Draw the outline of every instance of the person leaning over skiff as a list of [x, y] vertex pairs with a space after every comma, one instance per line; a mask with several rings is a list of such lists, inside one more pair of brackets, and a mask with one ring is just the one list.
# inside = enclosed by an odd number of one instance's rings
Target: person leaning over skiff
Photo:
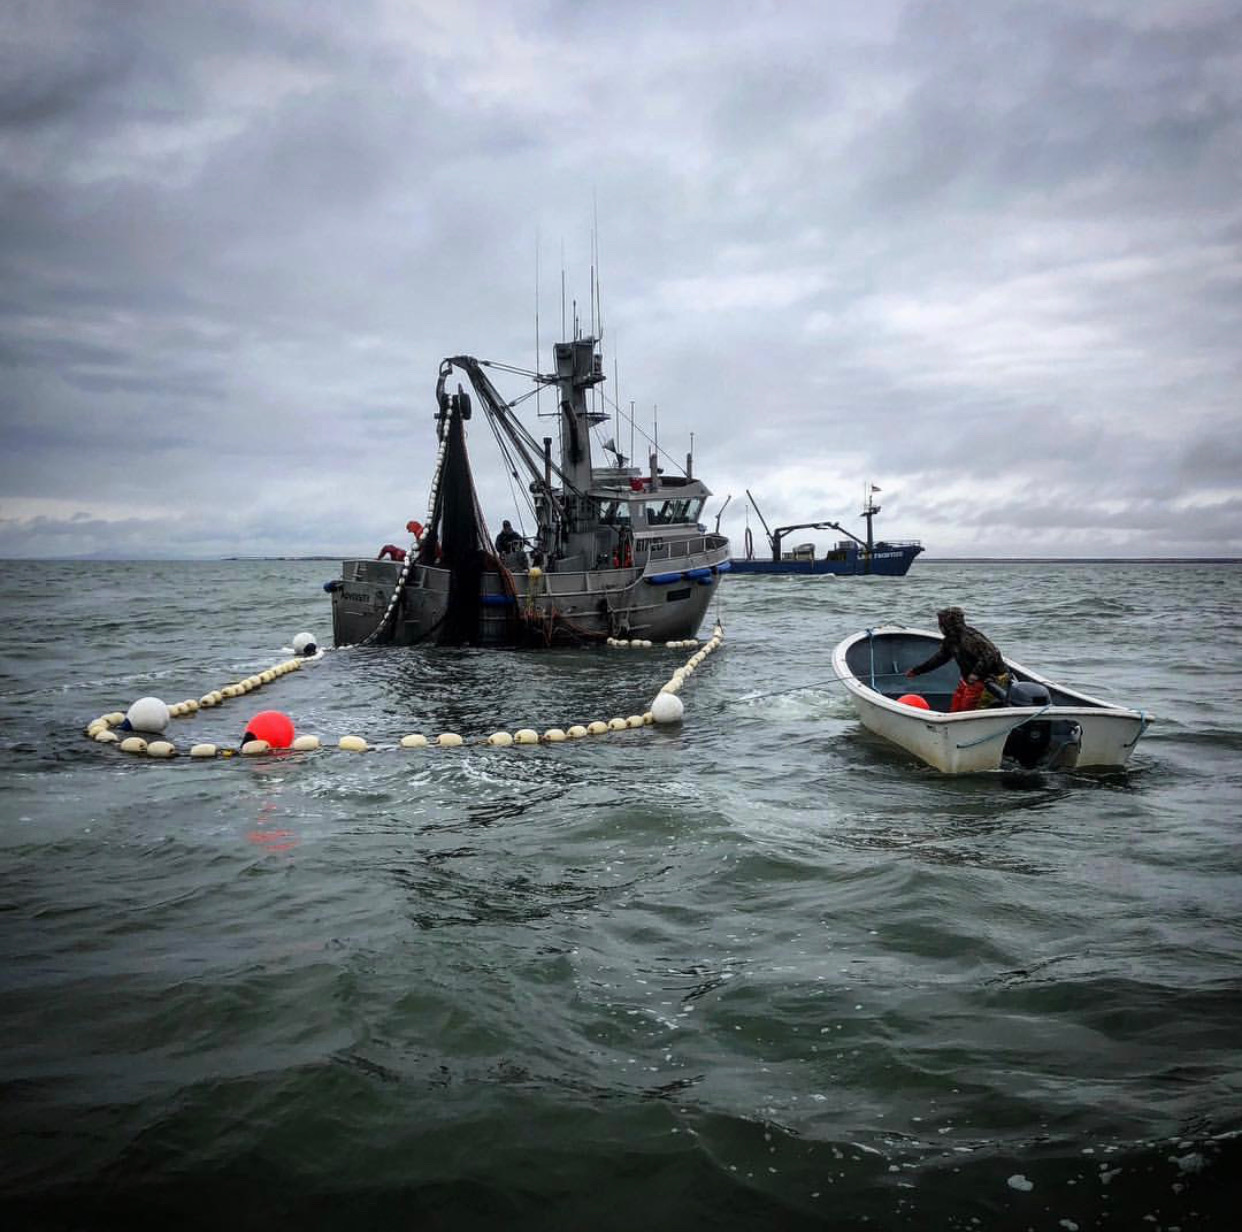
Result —
[[985, 688], [989, 681], [994, 681], [1004, 690], [1009, 684], [1009, 674], [999, 650], [985, 635], [965, 623], [964, 611], [958, 607], [950, 607], [937, 612], [937, 618], [943, 637], [939, 648], [931, 657], [904, 673], [910, 679], [935, 669], [954, 658], [961, 673], [961, 679], [953, 695], [949, 712], [958, 712], [987, 707], [996, 703], [996, 698]]

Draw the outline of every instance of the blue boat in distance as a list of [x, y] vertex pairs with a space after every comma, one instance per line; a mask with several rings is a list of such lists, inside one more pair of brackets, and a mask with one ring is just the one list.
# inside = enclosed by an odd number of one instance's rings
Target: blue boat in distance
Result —
[[[874, 540], [873, 519], [881, 510], [874, 500], [874, 492], [880, 490], [868, 483], [861, 517], [866, 520], [866, 539], [860, 538], [836, 522], [827, 520], [769, 528], [752, 494], [747, 489], [747, 496], [766, 532], [771, 554], [770, 559], [755, 559], [752, 533], [748, 526], [745, 535], [746, 555], [744, 559], [731, 559], [731, 571], [738, 574], [857, 575], [904, 576], [924, 547], [919, 540]], [[804, 529], [820, 530], [834, 529], [846, 536], [817, 559], [813, 544], [800, 545], [789, 551], [783, 551], [783, 540], [792, 532]]]

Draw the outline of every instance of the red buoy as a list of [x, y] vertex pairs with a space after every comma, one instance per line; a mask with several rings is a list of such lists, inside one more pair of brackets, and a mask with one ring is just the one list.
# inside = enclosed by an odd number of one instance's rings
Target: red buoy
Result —
[[243, 744], [252, 740], [264, 740], [274, 749], [287, 748], [291, 746], [295, 736], [294, 725], [290, 717], [281, 712], [272, 710], [258, 713], [247, 724], [242, 740]]
[[899, 703], [910, 707], [931, 710], [929, 702], [925, 698], [920, 695], [912, 694], [905, 694], [897, 699]]

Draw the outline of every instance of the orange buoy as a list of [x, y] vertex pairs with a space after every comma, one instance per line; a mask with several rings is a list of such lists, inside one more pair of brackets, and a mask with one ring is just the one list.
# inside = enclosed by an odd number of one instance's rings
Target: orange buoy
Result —
[[897, 699], [900, 704], [906, 705], [915, 708], [930, 710], [931, 708], [929, 703], [926, 699], [920, 695], [912, 694], [905, 694]]
[[294, 724], [288, 715], [278, 711], [270, 710], [258, 713], [248, 722], [242, 741], [242, 745], [254, 739], [265, 741], [274, 749], [291, 747], [295, 734]]

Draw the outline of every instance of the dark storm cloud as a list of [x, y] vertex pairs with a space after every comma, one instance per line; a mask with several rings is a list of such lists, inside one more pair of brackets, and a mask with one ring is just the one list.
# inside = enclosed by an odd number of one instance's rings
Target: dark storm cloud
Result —
[[[698, 472], [733, 502], [723, 528], [740, 536], [743, 488], [755, 489], [771, 522], [852, 516], [864, 478], [882, 484], [888, 534], [922, 536], [937, 554], [1242, 553], [1238, 336], [1242, 331], [1242, 15], [1229, 3], [738, 5], [637, 6], [378, 3], [340, 7], [266, 2], [245, 4], [61, 3], [7, 10], [0, 47], [0, 553], [370, 551], [423, 511], [432, 449], [431, 398], [438, 358], [463, 351], [531, 365], [537, 234], [543, 352], [559, 329], [562, 251], [568, 296], [588, 322], [591, 217], [598, 212], [607, 369], [648, 430], [658, 402], [661, 444], [680, 459], [694, 430]], [[471, 439], [483, 500], [496, 519], [513, 505], [479, 422]], [[628, 446], [628, 424], [605, 428]]]

